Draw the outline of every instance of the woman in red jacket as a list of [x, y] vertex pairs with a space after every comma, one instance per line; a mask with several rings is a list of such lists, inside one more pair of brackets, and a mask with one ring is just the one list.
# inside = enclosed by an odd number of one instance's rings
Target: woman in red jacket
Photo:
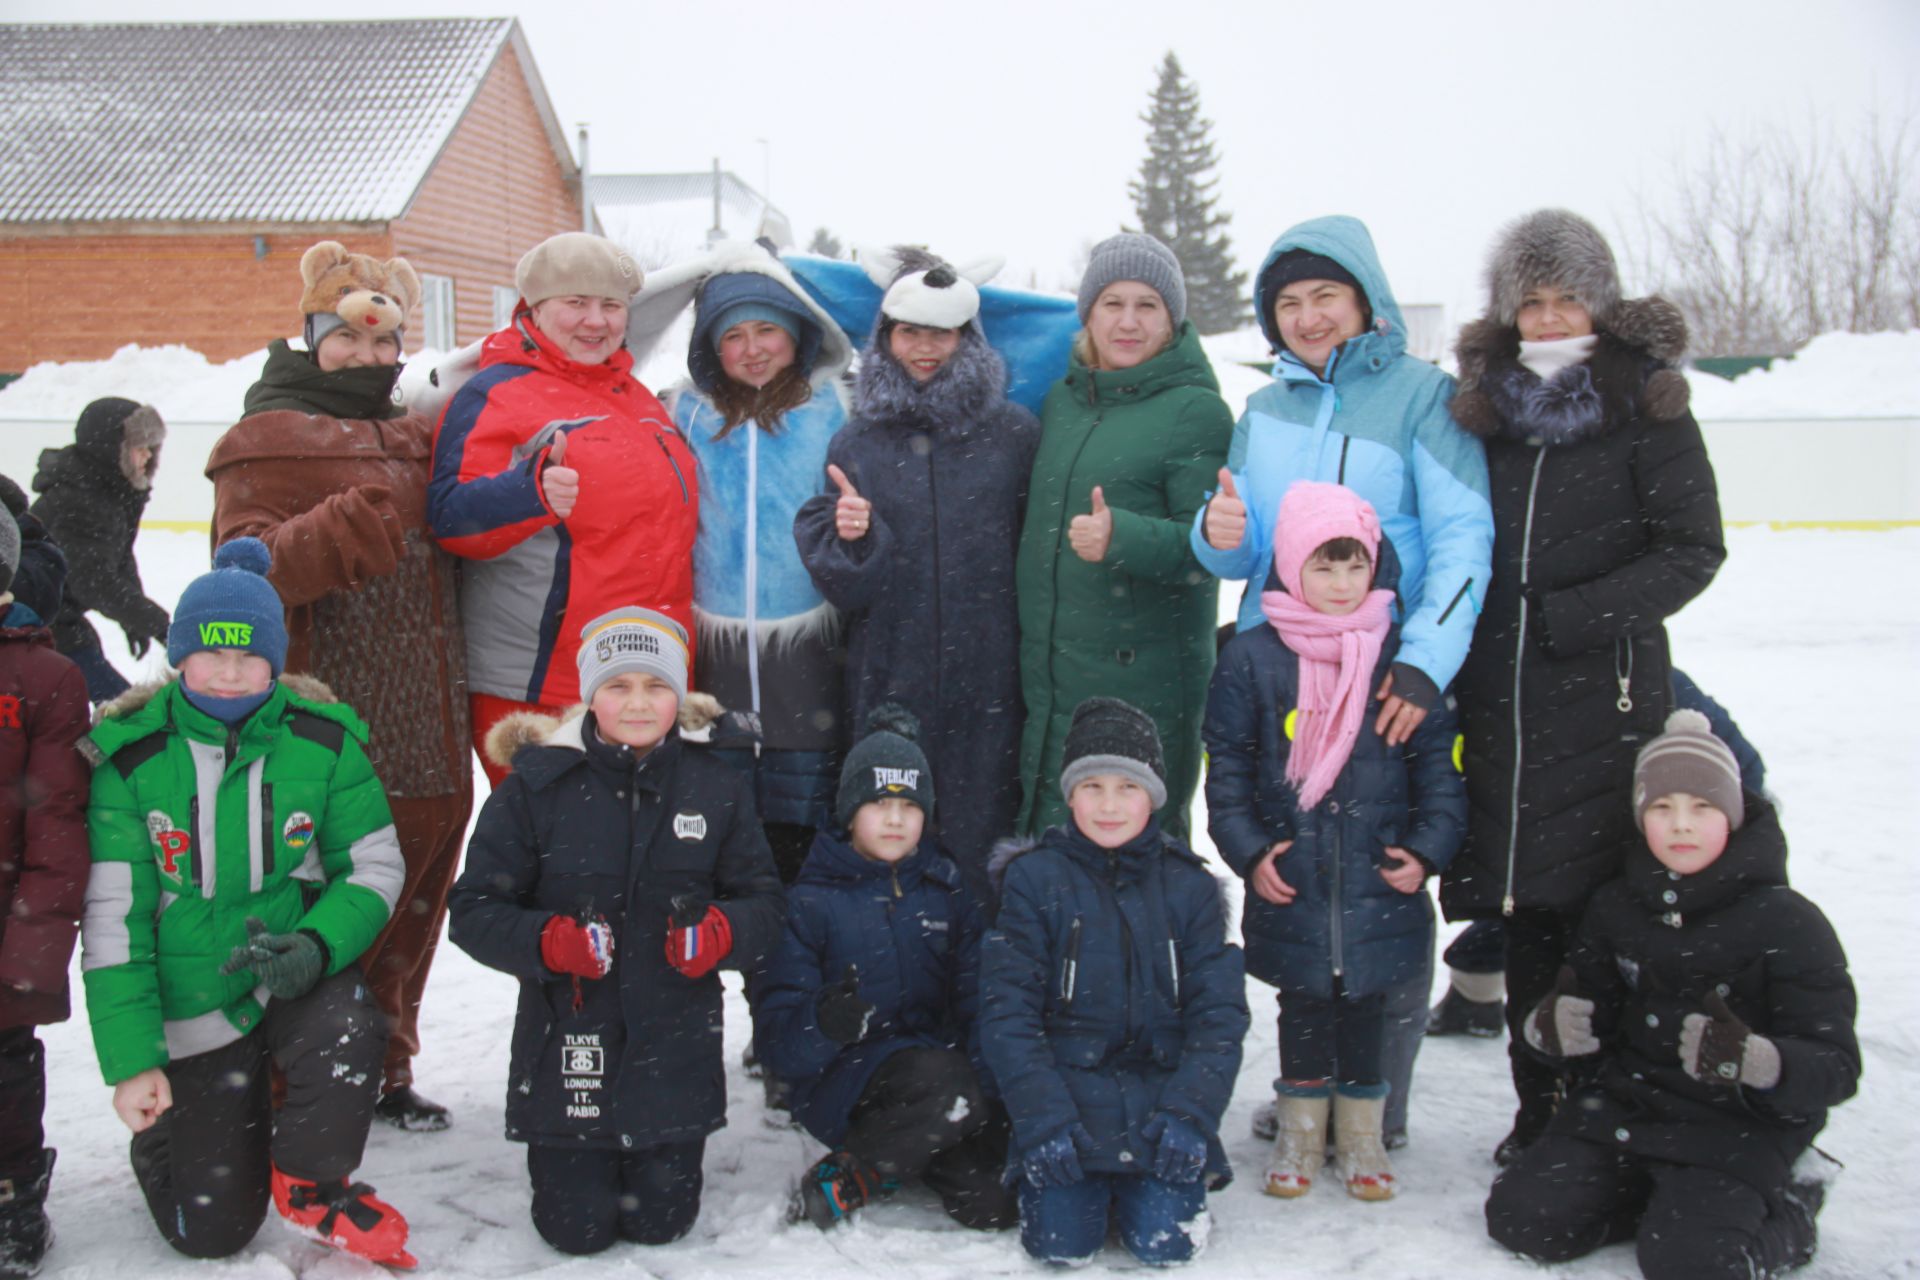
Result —
[[[448, 402], [436, 434], [428, 519], [442, 547], [468, 560], [462, 594], [476, 744], [505, 714], [534, 708], [555, 714], [580, 700], [574, 658], [583, 624], [619, 605], [654, 607], [692, 631], [692, 548], [698, 516], [695, 458], [657, 399], [632, 376], [633, 357], [625, 348], [627, 304], [643, 278], [631, 257], [607, 240], [582, 232], [551, 237], [521, 259], [515, 274], [521, 297], [510, 326], [485, 339], [477, 372]], [[488, 762], [488, 776], [497, 784], [506, 769]]]

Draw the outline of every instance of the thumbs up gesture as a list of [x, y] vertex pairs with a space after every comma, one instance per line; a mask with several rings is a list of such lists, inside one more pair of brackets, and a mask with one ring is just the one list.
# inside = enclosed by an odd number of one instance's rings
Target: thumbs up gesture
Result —
[[1082, 559], [1091, 563], [1098, 563], [1105, 558], [1111, 542], [1113, 523], [1112, 511], [1107, 507], [1101, 486], [1096, 485], [1091, 491], [1091, 513], [1074, 517], [1069, 525], [1069, 542], [1073, 549]]
[[838, 489], [840, 495], [835, 509], [836, 531], [841, 540], [856, 541], [866, 536], [871, 522], [871, 502], [863, 498], [842, 469], [833, 463], [825, 468], [830, 479]]
[[1219, 489], [1208, 504], [1204, 524], [1204, 533], [1208, 544], [1217, 550], [1227, 551], [1237, 548], [1245, 536], [1246, 526], [1246, 505], [1239, 495], [1231, 472], [1223, 466], [1218, 473]]
[[1528, 1015], [1522, 1026], [1524, 1038], [1533, 1048], [1552, 1058], [1580, 1057], [1598, 1052], [1602, 1047], [1593, 1030], [1594, 1001], [1579, 995], [1576, 976], [1570, 966], [1562, 966], [1553, 987]]
[[579, 494], [579, 472], [563, 464], [568, 438], [565, 432], [556, 432], [540, 468], [540, 485], [547, 504], [561, 520], [567, 519], [576, 505]]

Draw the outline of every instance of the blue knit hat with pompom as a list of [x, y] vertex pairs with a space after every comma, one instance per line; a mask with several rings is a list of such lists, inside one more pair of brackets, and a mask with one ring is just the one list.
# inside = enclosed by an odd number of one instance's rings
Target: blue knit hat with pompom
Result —
[[271, 554], [264, 541], [247, 536], [224, 543], [214, 554], [212, 571], [194, 580], [181, 595], [168, 632], [167, 659], [177, 670], [189, 655], [202, 650], [239, 649], [266, 658], [276, 679], [284, 670], [288, 641], [281, 598], [266, 576], [271, 566]]

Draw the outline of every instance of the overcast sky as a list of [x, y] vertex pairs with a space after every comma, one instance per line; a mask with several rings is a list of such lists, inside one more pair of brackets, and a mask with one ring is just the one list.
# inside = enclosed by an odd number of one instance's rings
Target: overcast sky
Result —
[[[1479, 267], [1487, 242], [1505, 218], [1548, 203], [1576, 208], [1613, 232], [1633, 217], [1637, 191], [1657, 196], [1675, 161], [1714, 130], [1805, 129], [1809, 118], [1854, 131], [1872, 110], [1920, 122], [1920, 4], [1913, 0], [1589, 0], [1585, 4], [1369, 0], [1365, 3], [971, 0], [920, 3], [814, 0], [804, 4], [573, 1], [518, 13], [562, 122], [590, 122], [592, 167], [610, 173], [706, 169], [714, 158], [774, 197], [803, 241], [820, 225], [852, 243], [923, 242], [956, 259], [999, 252], [1012, 262], [1004, 283], [1062, 285], [1084, 246], [1131, 218], [1126, 186], [1144, 151], [1143, 111], [1162, 55], [1171, 48], [1198, 85], [1220, 158], [1220, 191], [1239, 256], [1251, 267], [1287, 224], [1322, 213], [1347, 212], [1368, 221], [1400, 299], [1444, 302], [1454, 323], [1480, 311]], [[6, 21], [335, 19], [503, 15], [511, 3], [354, 0], [277, 10], [252, 0], [0, 0]]]

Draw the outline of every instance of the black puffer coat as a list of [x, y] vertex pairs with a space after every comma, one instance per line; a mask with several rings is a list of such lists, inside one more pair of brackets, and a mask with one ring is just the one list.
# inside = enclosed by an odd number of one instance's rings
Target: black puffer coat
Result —
[[[1580, 994], [1595, 1001], [1594, 1026], [1604, 1054], [1594, 1081], [1559, 1108], [1552, 1129], [1662, 1161], [1713, 1168], [1767, 1192], [1784, 1186], [1794, 1161], [1822, 1130], [1828, 1109], [1854, 1094], [1862, 1065], [1854, 1030], [1856, 999], [1841, 945], [1821, 910], [1786, 885], [1786, 844], [1774, 811], [1762, 797], [1746, 794], [1746, 819], [1716, 863], [1691, 876], [1668, 873], [1641, 841], [1626, 856], [1623, 876], [1600, 889], [1581, 922], [1570, 956]], [[1769, 1091], [1688, 1076], [1677, 1052], [1684, 1017], [1703, 1010], [1708, 992], [1718, 992], [1735, 1015], [1778, 1047], [1781, 1081]]]
[[1483, 319], [1463, 331], [1459, 346], [1463, 389], [1452, 409], [1464, 428], [1485, 437], [1496, 531], [1492, 582], [1456, 691], [1463, 711], [1470, 824], [1467, 845], [1443, 878], [1442, 905], [1451, 919], [1487, 917], [1518, 906], [1576, 916], [1594, 890], [1618, 873], [1620, 853], [1636, 836], [1628, 801], [1633, 762], [1640, 745], [1660, 732], [1673, 703], [1665, 620], [1706, 588], [1726, 554], [1713, 474], [1697, 424], [1687, 410], [1685, 380], [1666, 366], [1685, 346], [1685, 324], [1669, 303], [1649, 299], [1620, 305], [1591, 357], [1545, 384], [1518, 363], [1518, 332]]
[[871, 528], [863, 539], [843, 542], [835, 532], [836, 489], [803, 504], [793, 524], [802, 559], [821, 594], [847, 617], [848, 724], [858, 729], [875, 705], [900, 702], [917, 717], [936, 792], [931, 830], [941, 849], [957, 861], [977, 898], [986, 896], [985, 866], [993, 841], [1011, 832], [1020, 798], [1018, 760], [1024, 709], [1020, 687], [1018, 615], [1014, 592], [1014, 566], [1039, 428], [1031, 413], [1005, 399], [1005, 365], [970, 324], [954, 356], [926, 385], [915, 384], [878, 335], [863, 358], [854, 416], [832, 439], [827, 457], [872, 504]]
[[[733, 945], [722, 967], [754, 972], [780, 939], [785, 899], [752, 803], [750, 780], [702, 748], [670, 737], [637, 762], [630, 751], [601, 742], [583, 715], [561, 722], [535, 715], [508, 719], [488, 744], [518, 733], [540, 739], [511, 755], [512, 772], [490, 795], [476, 823], [463, 871], [450, 896], [450, 940], [481, 962], [521, 979], [512, 1043], [506, 1106], [506, 1136], [513, 1141], [621, 1150], [699, 1139], [724, 1125], [726, 1100], [722, 1046], [722, 988], [717, 972], [689, 980], [667, 963], [664, 944], [673, 898], [688, 893], [719, 906], [729, 921]], [[548, 970], [541, 957], [541, 930], [552, 915], [603, 915], [616, 932], [613, 970], [604, 979], [576, 981]]]
[[76, 444], [42, 451], [31, 487], [41, 495], [30, 508], [66, 556], [68, 573], [62, 606], [51, 622], [57, 648], [64, 654], [99, 646], [98, 636], [85, 616], [89, 610], [101, 613], [124, 628], [131, 646], [149, 638], [165, 645], [169, 619], [167, 611], [146, 596], [132, 548], [151, 491], [135, 488], [121, 467], [126, 415], [138, 407], [129, 401], [109, 399], [91, 403], [76, 425]]

